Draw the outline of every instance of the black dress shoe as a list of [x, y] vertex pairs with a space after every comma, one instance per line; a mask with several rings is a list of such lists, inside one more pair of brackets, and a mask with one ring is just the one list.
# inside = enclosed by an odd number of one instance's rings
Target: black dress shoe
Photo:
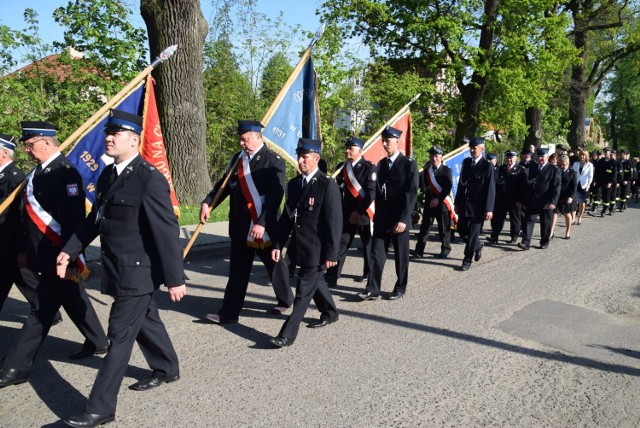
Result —
[[90, 357], [94, 355], [102, 355], [107, 353], [108, 349], [109, 348], [103, 348], [95, 350], [85, 349], [84, 348], [70, 355], [69, 357], [71, 360], [75, 360], [84, 359]]
[[443, 250], [445, 251], [441, 251], [441, 252], [437, 257], [441, 259], [446, 259], [450, 253], [450, 250]]
[[516, 244], [517, 242], [517, 238], [514, 237], [510, 239], [511, 240], [505, 241], [509, 244]]
[[527, 244], [525, 244], [521, 242], [517, 244], [517, 247], [523, 250], [529, 250], [530, 246]]
[[396, 300], [401, 299], [404, 295], [406, 293], [394, 291], [393, 293], [387, 296], [387, 299], [390, 300]]
[[479, 244], [479, 248], [475, 251], [474, 260], [475, 261], [477, 262], [481, 260], [483, 247], [484, 247], [484, 243], [480, 242]]
[[294, 339], [292, 339], [281, 337], [277, 336], [279, 337], [275, 337], [270, 340], [272, 344], [278, 347], [285, 347], [290, 346], [294, 343]]
[[24, 370], [20, 370], [11, 368], [0, 368], [0, 389], [11, 385], [15, 385], [23, 383], [27, 381], [31, 371]]
[[354, 281], [357, 282], [363, 282], [367, 280], [369, 276], [368, 274], [366, 275], [358, 276], [354, 278]]
[[416, 250], [410, 250], [410, 255], [416, 258], [424, 258], [424, 256], [423, 252], [419, 252]]
[[334, 319], [321, 319], [316, 321], [310, 322], [307, 326], [307, 327], [312, 328], [321, 328], [326, 326], [339, 320], [336, 318]]
[[59, 312], [58, 312], [52, 323], [52, 327], [53, 326], [57, 325], [63, 322], [63, 319]]
[[358, 297], [362, 300], [376, 300], [380, 298], [380, 295], [375, 294], [371, 292], [361, 292], [357, 293], [357, 297]]
[[467, 271], [471, 268], [471, 264], [472, 264], [471, 260], [463, 260], [463, 262], [460, 268], [458, 268], [462, 271]]
[[114, 421], [115, 417], [115, 414], [103, 415], [83, 413], [81, 414], [72, 416], [64, 421], [65, 424], [72, 427], [79, 427], [90, 428], [105, 424]]
[[496, 238], [490, 237], [486, 237], [486, 242], [487, 240], [489, 244], [498, 244], [498, 239]]
[[144, 391], [152, 389], [157, 387], [165, 383], [169, 383], [174, 382], [180, 379], [179, 374], [168, 378], [165, 374], [155, 373], [150, 376], [130, 386], [129, 385], [129, 389], [139, 391]]
[[546, 244], [541, 244], [539, 248], [542, 249], [547, 249], [549, 245], [548, 243], [544, 243]]

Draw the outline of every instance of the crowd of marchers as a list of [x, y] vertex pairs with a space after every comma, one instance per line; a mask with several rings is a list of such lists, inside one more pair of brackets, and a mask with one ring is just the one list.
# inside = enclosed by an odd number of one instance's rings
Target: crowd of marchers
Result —
[[[624, 211], [630, 198], [638, 199], [637, 164], [625, 150], [619, 154], [607, 148], [591, 154], [579, 147], [575, 153], [558, 146], [553, 154], [548, 149], [505, 151], [503, 165], [496, 166], [496, 155], [485, 154], [485, 140], [475, 136], [460, 142], [468, 146], [470, 156], [463, 160], [454, 197], [452, 171], [444, 162], [445, 152], [439, 145], [429, 148], [429, 161], [419, 170], [414, 160], [400, 151], [401, 130], [386, 126], [380, 137], [386, 155], [375, 164], [363, 157], [364, 141], [353, 136], [344, 141], [344, 160], [329, 177], [321, 157], [322, 141], [300, 137], [296, 151], [299, 174], [285, 183], [285, 161], [262, 141], [262, 124], [249, 120], [238, 121], [239, 150], [230, 160], [226, 176], [216, 183], [201, 204], [200, 221], [206, 223], [213, 209], [229, 197], [229, 276], [221, 306], [203, 317], [216, 324], [239, 323], [256, 255], [267, 269], [275, 295], [275, 305], [266, 312], [285, 321], [270, 341], [277, 349], [293, 345], [312, 299], [321, 315], [307, 327], [322, 328], [339, 321], [339, 311], [330, 289], [338, 285], [347, 256], [357, 234], [362, 244], [363, 274], [355, 279], [366, 286], [353, 297], [360, 301], [403, 299], [408, 291], [410, 258], [423, 259], [434, 220], [441, 248], [434, 257], [449, 258], [455, 234], [465, 243], [460, 270], [465, 271], [481, 260], [485, 245], [512, 245], [524, 251], [531, 249], [534, 227], [539, 222], [539, 249], [547, 249], [555, 236], [557, 218], [564, 217], [564, 239], [569, 239], [586, 214], [605, 217]], [[92, 427], [114, 421], [118, 393], [135, 342], [140, 346], [152, 372], [129, 388], [142, 392], [180, 379], [178, 358], [152, 297], [163, 283], [173, 301], [180, 301], [186, 294], [178, 228], [165, 177], [139, 156], [142, 117], [113, 109], [105, 127], [105, 153], [115, 161], [101, 173], [91, 214], [85, 219], [83, 178], [59, 151], [55, 125], [45, 122], [22, 122], [22, 148], [38, 166], [26, 176], [11, 162], [19, 141], [0, 133], [0, 200], [4, 200], [25, 179], [26, 189], [0, 218], [0, 272], [0, 309], [15, 282], [32, 310], [0, 366], [0, 388], [27, 382], [39, 349], [52, 326], [61, 321], [61, 306], [86, 339], [81, 348], [69, 358], [76, 359], [105, 355], [83, 412], [65, 419], [67, 426]], [[101, 243], [101, 290], [114, 298], [106, 334], [79, 279], [86, 270], [81, 251], [99, 235]], [[395, 283], [382, 284], [389, 249], [393, 248]], [[410, 232], [417, 222], [421, 225], [412, 251]], [[491, 229], [484, 240], [480, 237], [488, 221]], [[503, 232], [508, 217], [508, 240]]]

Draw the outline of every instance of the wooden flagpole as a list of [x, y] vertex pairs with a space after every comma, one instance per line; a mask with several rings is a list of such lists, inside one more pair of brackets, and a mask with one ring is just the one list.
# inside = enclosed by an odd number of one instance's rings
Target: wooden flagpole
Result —
[[[59, 151], [63, 151], [89, 128], [104, 117], [105, 114], [116, 104], [130, 93], [134, 87], [144, 79], [157, 65], [171, 57], [177, 48], [177, 45], [172, 45], [160, 53], [160, 55], [126, 86], [106, 103], [90, 118], [73, 133], [59, 146]], [[14, 200], [18, 194], [22, 192], [27, 182], [26, 177], [0, 205], [0, 214], [3, 213]]]

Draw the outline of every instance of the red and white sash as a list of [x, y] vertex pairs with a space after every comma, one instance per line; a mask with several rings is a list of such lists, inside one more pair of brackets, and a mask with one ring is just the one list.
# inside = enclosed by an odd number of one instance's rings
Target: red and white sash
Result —
[[271, 241], [266, 229], [262, 238], [258, 239], [251, 238], [251, 230], [258, 220], [264, 207], [264, 198], [260, 196], [252, 177], [249, 162], [249, 156], [245, 153], [241, 153], [242, 159], [238, 166], [238, 178], [244, 198], [247, 202], [247, 206], [251, 216], [252, 220], [249, 227], [249, 232], [247, 236], [247, 245], [251, 247], [263, 249], [271, 246]]
[[[30, 219], [36, 226], [40, 232], [48, 238], [52, 243], [58, 247], [62, 247], [61, 226], [38, 202], [33, 193], [33, 182], [34, 170], [27, 177], [28, 181], [24, 196], [25, 204], [25, 208]], [[83, 255], [81, 253], [76, 262], [76, 274], [85, 280], [90, 272], [86, 265]], [[73, 280], [77, 282], [77, 277], [74, 277]]]
[[[342, 168], [344, 181], [348, 189], [351, 194], [356, 200], [360, 202], [364, 199], [365, 191], [357, 180], [353, 172], [353, 168], [351, 162], [346, 161], [343, 170]], [[373, 220], [375, 211], [375, 201], [372, 201], [366, 212], [370, 219]]]
[[[433, 169], [430, 165], [425, 172], [425, 177], [430, 188], [433, 194], [437, 196], [440, 195], [443, 189], [436, 180]], [[453, 201], [450, 195], [447, 195], [443, 201], [442, 201], [449, 211], [451, 220], [454, 225], [457, 225], [458, 221], [458, 217], [454, 210]]]

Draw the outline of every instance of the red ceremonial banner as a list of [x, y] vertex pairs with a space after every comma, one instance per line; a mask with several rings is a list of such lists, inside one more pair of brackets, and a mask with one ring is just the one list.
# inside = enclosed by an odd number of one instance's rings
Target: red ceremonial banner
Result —
[[164, 175], [168, 182], [170, 187], [170, 195], [175, 214], [178, 218], [180, 214], [179, 204], [176, 196], [163, 138], [156, 101], [154, 87], [155, 82], [150, 75], [146, 83], [146, 92], [144, 110], [143, 116], [144, 120], [141, 147], [140, 151], [143, 158], [148, 162], [153, 165]]
[[[389, 126], [391, 126], [402, 131], [402, 135], [399, 139], [399, 149], [405, 156], [410, 157], [412, 150], [412, 130], [411, 113], [409, 109], [408, 111]], [[368, 160], [376, 164], [378, 163], [380, 159], [387, 156], [382, 144], [382, 138], [379, 136], [375, 143], [371, 145], [369, 149], [367, 149], [363, 155]]]

